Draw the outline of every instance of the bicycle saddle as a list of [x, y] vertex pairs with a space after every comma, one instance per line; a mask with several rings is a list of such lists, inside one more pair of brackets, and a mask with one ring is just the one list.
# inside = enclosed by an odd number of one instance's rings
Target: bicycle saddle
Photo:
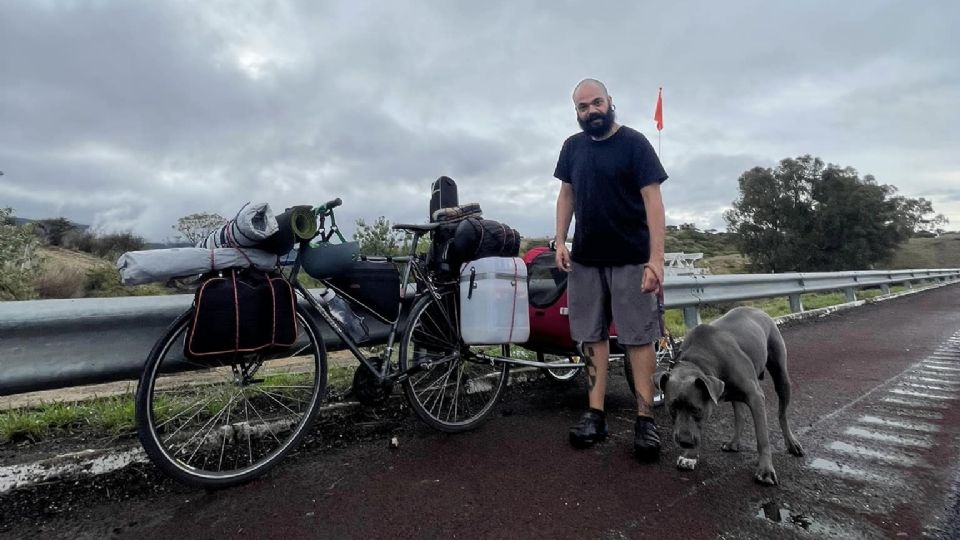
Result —
[[414, 232], [424, 233], [429, 232], [434, 230], [442, 224], [439, 223], [429, 223], [425, 224], [396, 224], [392, 226], [392, 229], [397, 230], [404, 230]]

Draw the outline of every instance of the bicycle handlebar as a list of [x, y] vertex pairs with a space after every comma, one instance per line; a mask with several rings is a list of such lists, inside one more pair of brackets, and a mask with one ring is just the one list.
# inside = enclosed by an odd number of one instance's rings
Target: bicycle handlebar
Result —
[[314, 208], [314, 211], [317, 216], [325, 216], [331, 214], [333, 209], [343, 204], [341, 198], [336, 198]]

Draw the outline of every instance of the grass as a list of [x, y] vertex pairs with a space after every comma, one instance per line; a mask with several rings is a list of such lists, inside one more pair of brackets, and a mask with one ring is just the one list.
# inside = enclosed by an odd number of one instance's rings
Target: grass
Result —
[[132, 394], [77, 402], [55, 402], [28, 409], [13, 409], [0, 412], [0, 444], [23, 439], [36, 440], [57, 434], [63, 434], [90, 426], [97, 431], [115, 434], [131, 433], [135, 430], [134, 415], [134, 404]]

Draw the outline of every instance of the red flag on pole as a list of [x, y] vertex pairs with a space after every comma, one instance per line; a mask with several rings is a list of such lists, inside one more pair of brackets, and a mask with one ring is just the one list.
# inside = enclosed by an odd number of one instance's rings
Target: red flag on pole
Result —
[[656, 106], [654, 118], [656, 122], [657, 131], [661, 131], [663, 128], [663, 114], [662, 91], [662, 86], [659, 90]]

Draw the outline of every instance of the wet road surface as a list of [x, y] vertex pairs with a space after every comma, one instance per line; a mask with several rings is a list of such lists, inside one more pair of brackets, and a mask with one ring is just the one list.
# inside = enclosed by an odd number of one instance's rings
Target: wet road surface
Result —
[[[387, 420], [359, 441], [332, 448], [320, 443], [299, 453], [264, 478], [224, 492], [192, 491], [158, 478], [149, 465], [105, 479], [96, 487], [81, 485], [11, 495], [31, 502], [6, 501], [4, 509], [19, 508], [20, 516], [0, 516], [3, 536], [136, 537], [368, 538], [372, 537], [595, 538], [673, 537], [698, 538], [842, 537], [847, 538], [948, 537], [957, 502], [953, 496], [960, 446], [960, 286], [950, 286], [783, 327], [793, 385], [792, 426], [807, 454], [799, 459], [786, 453], [776, 420], [776, 399], [769, 379], [761, 382], [767, 393], [767, 413], [780, 487], [764, 487], [751, 481], [756, 458], [752, 421], [746, 421], [743, 452], [732, 454], [718, 450], [733, 424], [729, 404], [721, 407], [712, 420], [696, 472], [679, 472], [674, 465], [678, 451], [669, 437], [670, 423], [664, 410], [657, 411], [665, 448], [659, 464], [638, 464], [632, 456], [633, 405], [619, 368], [613, 369], [607, 403], [612, 438], [589, 450], [570, 449], [566, 432], [585, 406], [585, 383], [547, 383], [512, 389], [494, 416], [477, 431], [458, 435], [437, 434], [412, 417]], [[64, 496], [67, 510], [36, 498]], [[391, 434], [399, 437], [400, 449], [388, 449]]]

